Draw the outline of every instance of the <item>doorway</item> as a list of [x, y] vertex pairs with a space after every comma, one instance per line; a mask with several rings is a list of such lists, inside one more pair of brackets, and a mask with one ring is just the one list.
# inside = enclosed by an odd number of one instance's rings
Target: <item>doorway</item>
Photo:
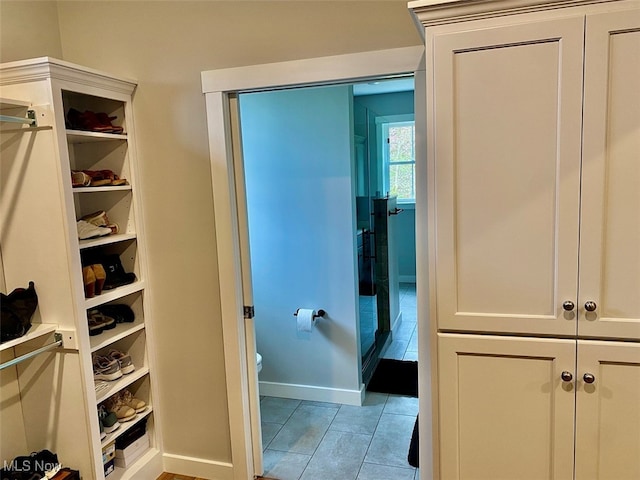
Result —
[[[234, 92], [285, 85], [372, 78], [394, 74], [415, 72], [422, 52], [422, 47], [409, 48], [317, 59], [316, 65], [307, 61], [287, 62], [281, 65], [258, 66], [230, 71], [207, 72], [203, 73], [203, 89], [206, 94], [217, 232], [217, 242], [220, 272], [225, 277], [221, 284], [223, 326], [232, 445], [234, 478], [245, 478], [252, 473], [262, 472], [261, 452], [256, 450], [256, 434], [261, 431], [255, 424], [257, 407], [255, 359], [251, 352], [255, 352], [254, 326], [250, 307], [253, 303], [251, 287], [245, 210], [243, 203], [242, 172], [238, 172], [234, 156], [241, 158], [241, 145], [231, 126], [238, 125], [238, 101]], [[258, 74], [251, 74], [250, 69], [257, 69]], [[271, 75], [275, 80], [265, 81]]]
[[[360, 473], [382, 464], [392, 478], [412, 477], [416, 473], [407, 462], [407, 451], [417, 410], [417, 398], [362, 392], [382, 352], [391, 342], [391, 325], [398, 332], [400, 296], [396, 244], [389, 236], [415, 237], [414, 225], [406, 223], [407, 232], [396, 231], [401, 211], [383, 186], [386, 164], [382, 159], [388, 135], [381, 136], [376, 125], [393, 113], [414, 114], [413, 78], [368, 82], [239, 94], [240, 116], [255, 319], [256, 346], [263, 364], [259, 375], [262, 440], [266, 476], [287, 479], [307, 478], [318, 470], [354, 479]], [[301, 332], [292, 313], [299, 307], [319, 307], [326, 311], [311, 330]], [[359, 445], [350, 453], [335, 453], [329, 467], [324, 452], [332, 442]], [[369, 148], [354, 152], [358, 139]], [[405, 313], [415, 320], [415, 305]], [[385, 453], [381, 447], [380, 436], [385, 435]], [[364, 235], [372, 248], [360, 244]], [[370, 269], [363, 269], [363, 256]]]

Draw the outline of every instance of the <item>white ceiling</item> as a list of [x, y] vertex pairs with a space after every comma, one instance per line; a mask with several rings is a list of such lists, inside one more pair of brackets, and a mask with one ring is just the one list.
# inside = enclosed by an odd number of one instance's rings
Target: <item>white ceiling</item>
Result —
[[354, 96], [402, 92], [414, 90], [414, 80], [413, 76], [408, 78], [392, 79], [383, 79], [364, 83], [354, 84], [353, 88]]

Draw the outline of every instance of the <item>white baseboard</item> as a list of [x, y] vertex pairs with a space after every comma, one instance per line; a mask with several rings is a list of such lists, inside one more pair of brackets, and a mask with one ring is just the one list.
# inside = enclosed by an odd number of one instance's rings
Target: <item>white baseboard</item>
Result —
[[234, 480], [233, 469], [233, 465], [229, 463], [212, 461], [199, 458], [164, 453], [163, 457], [164, 465], [164, 471], [179, 474], [218, 480]]
[[416, 275], [399, 275], [398, 278], [400, 283], [416, 283]]
[[270, 396], [282, 398], [288, 398], [312, 401], [338, 403], [343, 404], [361, 406], [363, 401], [365, 392], [364, 385], [361, 385], [359, 390], [351, 390], [313, 386], [260, 381], [259, 386], [260, 395]]

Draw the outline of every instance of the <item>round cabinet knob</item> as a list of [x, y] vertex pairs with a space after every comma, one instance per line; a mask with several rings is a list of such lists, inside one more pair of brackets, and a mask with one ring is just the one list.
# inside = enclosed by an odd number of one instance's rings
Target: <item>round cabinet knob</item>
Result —
[[562, 381], [567, 382], [568, 382], [572, 381], [573, 377], [572, 373], [568, 371], [564, 371], [561, 373], [561, 377]]
[[595, 377], [593, 374], [589, 373], [585, 373], [583, 376], [583, 379], [585, 383], [589, 384], [593, 384], [595, 381]]
[[595, 302], [591, 301], [587, 301], [584, 306], [585, 310], [589, 312], [592, 312], [596, 310], [597, 306]]
[[572, 311], [575, 307], [575, 303], [570, 300], [566, 300], [562, 305], [563, 309], [568, 312]]

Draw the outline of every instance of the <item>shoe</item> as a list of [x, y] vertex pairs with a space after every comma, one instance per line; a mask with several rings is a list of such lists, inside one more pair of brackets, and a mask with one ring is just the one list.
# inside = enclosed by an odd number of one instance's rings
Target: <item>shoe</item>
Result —
[[104, 329], [105, 324], [103, 322], [92, 317], [89, 317], [87, 321], [88, 321], [89, 335], [91, 336], [95, 336], [102, 333], [103, 332], [105, 328]]
[[120, 427], [117, 417], [114, 412], [108, 412], [104, 405], [101, 404], [98, 408], [98, 414], [99, 420], [103, 426], [105, 433], [111, 433], [116, 430]]
[[116, 327], [116, 323], [115, 319], [109, 316], [103, 314], [97, 309], [93, 309], [88, 311], [88, 318], [93, 320], [102, 324], [104, 330], [108, 330], [112, 329]]
[[33, 452], [28, 456], [24, 456], [16, 457], [11, 463], [17, 467], [12, 468], [11, 476], [7, 477], [3, 476], [2, 478], [11, 478], [41, 480], [51, 479], [57, 474], [61, 467], [61, 465], [56, 454], [48, 450], [44, 450], [37, 452]]
[[82, 216], [80, 219], [99, 227], [106, 227], [110, 223], [107, 215], [104, 210], [100, 210], [87, 215]]
[[120, 394], [116, 394], [105, 401], [105, 406], [108, 412], [113, 412], [117, 418], [120, 423], [131, 421], [135, 419], [137, 415], [134, 409], [123, 403]]
[[95, 287], [96, 279], [94, 271], [91, 267], [83, 267], [82, 271], [85, 296], [85, 298], [93, 298], [95, 295]]
[[111, 230], [110, 234], [114, 234], [118, 233], [119, 229], [118, 225], [110, 221], [105, 211], [101, 210], [84, 216], [80, 219], [98, 227], [107, 228]]
[[104, 236], [112, 234], [112, 229], [105, 227], [100, 227], [83, 220], [78, 220], [77, 225], [78, 238], [82, 240]]
[[94, 380], [100, 380], [113, 381], [122, 377], [122, 372], [117, 361], [114, 361], [99, 355], [94, 355], [93, 360]]
[[126, 179], [122, 179], [116, 174], [111, 170], [105, 169], [103, 170], [83, 170], [82, 172], [90, 177], [89, 185], [94, 187], [105, 186], [116, 186], [129, 184]]
[[90, 186], [91, 182], [91, 177], [85, 173], [81, 171], [71, 171], [72, 187], [83, 187]]
[[101, 263], [105, 269], [107, 276], [103, 289], [111, 289], [130, 284], [136, 281], [136, 277], [134, 273], [125, 272], [120, 259], [119, 255], [115, 254], [105, 255], [105, 256]]
[[146, 403], [139, 399], [134, 397], [132, 393], [128, 390], [125, 390], [120, 393], [120, 398], [122, 403], [134, 409], [136, 413], [142, 413], [146, 408]]
[[32, 326], [32, 318], [38, 306], [38, 298], [34, 282], [30, 280], [27, 288], [21, 287], [16, 288], [7, 295], [0, 291], [0, 302], [2, 313], [0, 327], [0, 342], [10, 341], [25, 336]]
[[117, 323], [132, 323], [135, 319], [135, 315], [132, 309], [128, 305], [122, 304], [105, 304], [107, 305], [102, 305], [96, 308], [103, 314], [109, 316], [115, 319]]
[[122, 134], [124, 130], [122, 126], [115, 126], [111, 124], [113, 120], [117, 119], [117, 116], [109, 116], [105, 113], [99, 112], [95, 114], [97, 118], [100, 123], [106, 126], [111, 127], [112, 131], [111, 133]]
[[90, 131], [104, 133], [114, 133], [114, 127], [109, 124], [105, 124], [101, 122], [96, 113], [87, 110], [83, 112], [81, 112], [71, 107], [67, 114], [67, 127], [72, 129]]
[[118, 362], [121, 370], [124, 375], [129, 374], [135, 371], [135, 367], [133, 363], [130, 355], [119, 351], [114, 349], [113, 349], [108, 352], [107, 356], [110, 360], [114, 360]]
[[99, 427], [100, 437], [101, 441], [105, 439], [107, 435], [107, 434], [104, 429], [104, 426], [101, 419], [99, 419]]
[[95, 278], [95, 294], [99, 296], [102, 292], [106, 278], [106, 272], [101, 264], [94, 264], [89, 267], [93, 270]]

